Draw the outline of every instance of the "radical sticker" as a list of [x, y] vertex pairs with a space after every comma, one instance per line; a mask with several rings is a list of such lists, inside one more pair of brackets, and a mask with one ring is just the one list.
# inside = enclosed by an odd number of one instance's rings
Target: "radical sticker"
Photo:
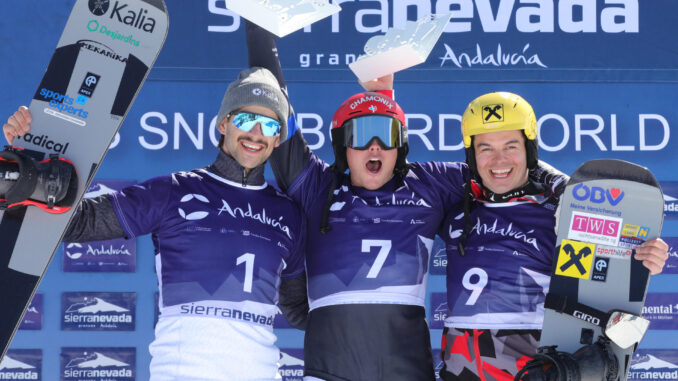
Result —
[[555, 274], [563, 276], [584, 279], [589, 279], [594, 256], [595, 248], [594, 244], [563, 239], [561, 243], [557, 261], [556, 270]]
[[599, 244], [614, 246], [618, 246], [622, 223], [623, 219], [613, 217], [603, 216], [579, 212], [573, 212], [568, 234], [568, 238], [571, 239]]

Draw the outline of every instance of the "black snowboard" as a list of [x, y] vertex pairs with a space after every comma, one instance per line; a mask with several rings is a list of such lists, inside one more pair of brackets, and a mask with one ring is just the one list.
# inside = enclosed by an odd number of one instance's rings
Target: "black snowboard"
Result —
[[[125, 116], [157, 57], [167, 35], [168, 17], [164, 0], [77, 0], [44, 75], [29, 107], [33, 120], [30, 133], [14, 140], [13, 145], [24, 148], [23, 152], [41, 161], [51, 154], [57, 154], [73, 163], [78, 175], [76, 205], [87, 188]], [[19, 323], [58, 245], [75, 208], [61, 214], [50, 214], [35, 206], [24, 206], [0, 213], [0, 288], [4, 292], [0, 302], [0, 346], [3, 357]]]
[[[663, 218], [663, 197], [657, 181], [647, 169], [631, 163], [617, 160], [594, 160], [585, 163], [576, 170], [567, 185], [560, 203], [555, 256], [540, 345], [545, 346], [558, 345], [557, 350], [572, 353], [585, 345], [595, 341], [602, 335], [604, 320], [583, 306], [587, 306], [606, 313], [612, 310], [621, 310], [640, 316], [649, 281], [649, 272], [640, 261], [633, 259], [632, 250], [646, 240], [659, 237]], [[612, 342], [610, 347], [618, 359], [620, 379], [625, 381], [632, 354], [637, 344], [624, 349]], [[566, 304], [569, 313], [556, 312]]]

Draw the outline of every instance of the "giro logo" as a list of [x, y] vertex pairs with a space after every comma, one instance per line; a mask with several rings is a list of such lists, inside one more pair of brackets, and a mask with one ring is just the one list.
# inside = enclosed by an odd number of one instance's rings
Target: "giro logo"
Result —
[[487, 105], [482, 108], [483, 118], [483, 123], [500, 122], [504, 120], [503, 111], [503, 105]]
[[595, 325], [599, 325], [600, 323], [600, 319], [592, 316], [580, 311], [576, 310], [575, 310], [573, 314], [573, 316], [577, 318]]
[[83, 253], [78, 251], [80, 248], [81, 250], [83, 246], [79, 243], [70, 243], [66, 246], [65, 253], [68, 258], [74, 259], [78, 259], [82, 257]]
[[[187, 220], [198, 220], [206, 218], [209, 214], [209, 212], [200, 210], [188, 213], [181, 207], [179, 207], [178, 211], [181, 217]], [[196, 200], [209, 205], [209, 201], [206, 197], [199, 194], [188, 194], [181, 197], [180, 203], [186, 203], [191, 201], [195, 199]]]
[[556, 269], [556, 275], [564, 276], [583, 279], [588, 279], [591, 269], [594, 256], [595, 245], [587, 243], [563, 239], [560, 248], [558, 255]]
[[582, 183], [581, 183], [573, 188], [572, 194], [574, 198], [580, 201], [584, 201], [587, 200], [597, 204], [601, 204], [607, 200], [610, 205], [615, 206], [624, 198], [624, 192], [617, 188], [606, 189], [599, 187], [592, 187], [590, 188]]
[[88, 5], [90, 10], [93, 15], [100, 16], [106, 14], [109, 8], [110, 2], [110, 0], [89, 0]]

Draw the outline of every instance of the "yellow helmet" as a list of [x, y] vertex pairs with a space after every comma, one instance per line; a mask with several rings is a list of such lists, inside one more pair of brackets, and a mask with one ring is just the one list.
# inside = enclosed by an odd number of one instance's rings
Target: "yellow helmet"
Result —
[[516, 130], [523, 130], [528, 140], [535, 140], [537, 137], [537, 122], [534, 111], [530, 104], [518, 95], [506, 92], [493, 92], [481, 96], [475, 99], [469, 104], [462, 117], [462, 133], [465, 149], [471, 146], [472, 136], [479, 134], [490, 132]]
[[526, 138], [527, 162], [528, 168], [534, 168], [537, 164], [537, 120], [532, 106], [519, 95], [507, 92], [493, 92], [481, 96], [473, 100], [466, 109], [462, 117], [461, 124], [463, 141], [466, 149], [467, 161], [473, 170], [475, 170], [475, 157], [472, 145], [472, 137], [476, 135], [491, 132], [518, 130], [522, 130]]

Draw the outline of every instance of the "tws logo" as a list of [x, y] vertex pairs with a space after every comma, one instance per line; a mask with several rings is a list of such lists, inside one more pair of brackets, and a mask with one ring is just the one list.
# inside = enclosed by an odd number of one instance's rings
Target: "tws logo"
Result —
[[622, 190], [615, 188], [606, 189], [595, 186], [590, 188], [582, 183], [580, 183], [573, 188], [572, 193], [573, 196], [576, 200], [583, 201], [587, 200], [594, 203], [599, 204], [603, 203], [607, 200], [610, 205], [615, 206], [623, 199], [625, 194]]

